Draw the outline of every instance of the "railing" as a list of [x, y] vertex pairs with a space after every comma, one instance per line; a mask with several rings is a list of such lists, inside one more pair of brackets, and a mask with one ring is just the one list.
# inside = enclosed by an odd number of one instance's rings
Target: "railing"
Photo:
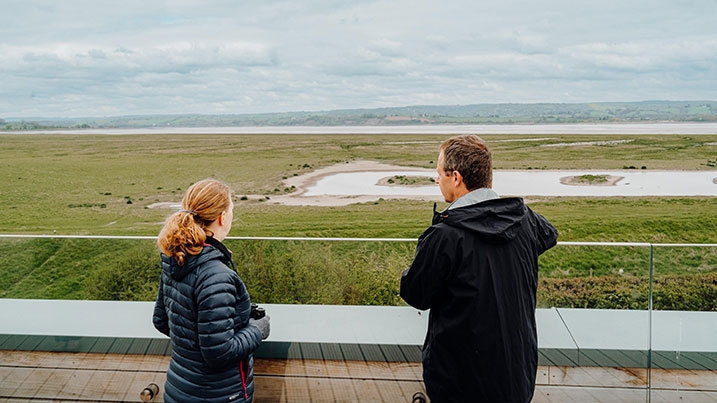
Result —
[[[634, 243], [630, 242], [561, 242], [541, 257], [537, 312], [540, 354], [539, 385], [563, 385], [645, 391], [645, 400], [714, 399], [717, 395], [717, 287], [717, 244]], [[416, 239], [391, 238], [229, 237], [225, 242], [234, 252], [237, 268], [255, 300], [273, 309], [273, 331], [263, 353], [280, 357], [296, 346], [329, 346], [333, 344], [353, 344], [368, 348], [387, 361], [394, 350], [407, 361], [418, 360], [427, 315], [417, 316], [407, 307], [385, 307], [402, 304], [396, 290], [401, 272], [411, 261]], [[70, 290], [72, 286], [81, 288], [87, 279], [101, 283], [112, 277], [100, 292], [110, 292], [109, 299], [125, 296], [136, 297], [141, 293], [110, 289], [116, 275], [134, 265], [157, 277], [155, 236], [0, 235], [0, 244], [5, 243], [5, 259], [0, 259], [0, 297], [42, 299], [67, 289], [64, 299], [88, 299], [84, 293]], [[360, 332], [361, 326], [340, 330], [346, 319], [379, 320], [385, 328], [397, 330], [386, 341]], [[301, 330], [296, 323], [307, 323], [308, 329], [326, 325], [320, 317], [334, 317], [333, 333], [321, 340]], [[143, 299], [149, 308], [156, 288], [147, 290]], [[70, 269], [76, 278], [68, 281], [63, 269]], [[293, 324], [282, 328], [281, 318]], [[22, 288], [35, 290], [24, 296]], [[286, 284], [305, 280], [304, 285]], [[148, 258], [154, 263], [142, 266]]]

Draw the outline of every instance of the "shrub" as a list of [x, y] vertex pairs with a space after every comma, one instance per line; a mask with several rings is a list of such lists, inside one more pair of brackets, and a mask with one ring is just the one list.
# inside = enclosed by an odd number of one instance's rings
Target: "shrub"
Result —
[[142, 243], [126, 250], [119, 258], [95, 270], [88, 275], [85, 281], [85, 287], [88, 298], [96, 300], [139, 301], [152, 301], [156, 298], [161, 270], [159, 253], [153, 244]]
[[412, 245], [363, 244], [358, 246], [314, 241], [307, 242], [293, 241], [282, 242], [262, 241], [243, 241], [231, 244], [238, 271], [254, 300], [261, 303], [329, 304], [350, 305], [399, 305], [401, 301], [398, 291], [401, 271], [410, 263]]
[[[648, 277], [626, 276], [600, 276], [584, 278], [541, 278], [539, 282], [537, 296], [539, 306], [552, 307], [606, 309], [648, 309], [649, 281]], [[717, 311], [717, 274], [691, 274], [662, 276], [653, 278], [653, 309], [660, 310], [705, 311]]]

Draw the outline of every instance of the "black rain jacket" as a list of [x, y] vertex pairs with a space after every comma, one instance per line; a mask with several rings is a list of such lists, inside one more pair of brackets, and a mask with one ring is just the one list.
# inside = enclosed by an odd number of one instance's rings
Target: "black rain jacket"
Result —
[[414, 261], [401, 277], [400, 295], [410, 305], [421, 310], [430, 309], [428, 329], [423, 348], [423, 376], [427, 392], [433, 402], [530, 402], [534, 393], [538, 354], [535, 314], [538, 267], [538, 256], [557, 243], [557, 230], [543, 217], [526, 206], [521, 198], [499, 198], [440, 212], [434, 211], [433, 224], [419, 238]]

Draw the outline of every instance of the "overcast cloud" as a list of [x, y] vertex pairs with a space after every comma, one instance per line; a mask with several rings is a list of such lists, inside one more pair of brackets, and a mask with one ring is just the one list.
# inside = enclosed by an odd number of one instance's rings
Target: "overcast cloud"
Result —
[[598, 1], [564, 0], [489, 1], [485, 0], [401, 0], [379, 1], [328, 0], [310, 1], [109, 1], [3, 0], [0, 15], [0, 117], [78, 117], [178, 113], [229, 114], [322, 110], [436, 104], [635, 101], [648, 100], [717, 100], [717, 1], [606, 0]]

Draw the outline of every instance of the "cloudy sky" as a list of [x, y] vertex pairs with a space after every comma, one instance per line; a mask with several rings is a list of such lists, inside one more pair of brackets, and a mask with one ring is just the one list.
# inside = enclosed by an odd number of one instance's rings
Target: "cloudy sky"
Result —
[[186, 113], [219, 114], [306, 111], [394, 106], [490, 103], [581, 102], [660, 100], [717, 100], [717, 0], [521, 0], [406, 0], [372, 1], [347, 0], [285, 1], [253, 0], [195, 1], [3, 0], [0, 16], [0, 117], [78, 117]]

